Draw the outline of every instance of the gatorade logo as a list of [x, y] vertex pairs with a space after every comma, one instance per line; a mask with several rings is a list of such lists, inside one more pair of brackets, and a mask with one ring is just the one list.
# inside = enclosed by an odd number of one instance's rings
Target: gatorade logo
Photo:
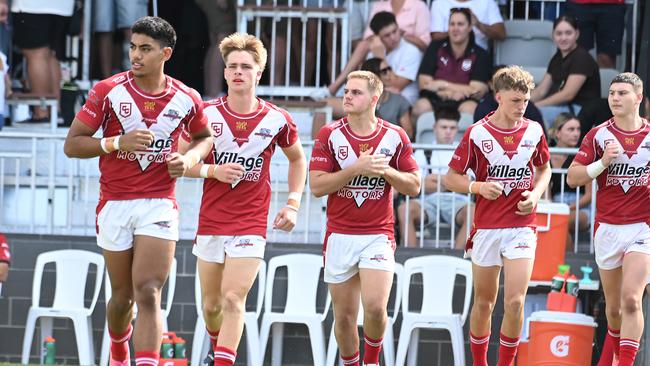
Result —
[[552, 354], [557, 357], [567, 357], [569, 352], [569, 347], [570, 337], [567, 335], [558, 335], [553, 338], [550, 343], [550, 349]]

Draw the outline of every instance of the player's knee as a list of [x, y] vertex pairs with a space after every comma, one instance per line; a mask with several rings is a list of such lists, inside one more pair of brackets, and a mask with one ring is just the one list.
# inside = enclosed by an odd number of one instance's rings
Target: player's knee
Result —
[[475, 296], [473, 306], [473, 311], [477, 311], [481, 313], [490, 313], [494, 310], [495, 302], [491, 298], [479, 296]]
[[608, 320], [610, 323], [612, 320], [616, 320], [620, 321], [621, 317], [621, 307], [612, 303], [606, 303], [605, 313]]
[[523, 296], [514, 296], [504, 300], [504, 312], [513, 315], [517, 315], [522, 313], [524, 303], [524, 299]]
[[139, 309], [147, 307], [148, 308], [159, 307], [160, 301], [160, 287], [157, 285], [152, 283], [148, 283], [136, 287], [135, 292], [135, 299]]
[[336, 315], [335, 326], [340, 330], [357, 329], [357, 312], [347, 311]]
[[222, 313], [222, 309], [221, 302], [219, 301], [206, 301], [206, 299], [204, 299], [203, 304], [203, 313], [205, 317], [206, 318], [211, 319], [216, 318]]
[[131, 310], [134, 302], [133, 294], [126, 294], [112, 292], [111, 298], [109, 302], [109, 307], [113, 308], [111, 309], [120, 313], [126, 313]]
[[385, 307], [378, 304], [367, 304], [364, 308], [364, 318], [370, 321], [377, 322], [382, 322], [387, 315]]
[[244, 309], [245, 302], [244, 297], [234, 291], [224, 292], [222, 303], [223, 311], [230, 314], [235, 313], [243, 313]]
[[621, 310], [625, 313], [633, 313], [641, 311], [641, 298], [635, 294], [624, 294], [622, 298]]

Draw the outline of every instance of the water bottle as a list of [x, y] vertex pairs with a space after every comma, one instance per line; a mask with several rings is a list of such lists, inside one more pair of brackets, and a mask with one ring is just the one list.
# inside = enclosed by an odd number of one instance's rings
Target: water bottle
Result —
[[172, 340], [168, 338], [164, 338], [162, 339], [161, 348], [161, 358], [166, 359], [170, 359], [174, 358], [174, 346]]
[[566, 292], [572, 296], [577, 297], [579, 289], [579, 281], [575, 275], [572, 275], [567, 279]]
[[44, 362], [44, 364], [55, 364], [56, 350], [56, 342], [54, 338], [50, 336], [49, 336], [45, 338], [43, 346]]
[[561, 292], [565, 280], [565, 276], [558, 273], [552, 278], [551, 285], [551, 291], [554, 292]]
[[173, 339], [174, 349], [174, 358], [179, 359], [185, 359], [186, 357], [186, 342], [183, 338], [177, 337]]

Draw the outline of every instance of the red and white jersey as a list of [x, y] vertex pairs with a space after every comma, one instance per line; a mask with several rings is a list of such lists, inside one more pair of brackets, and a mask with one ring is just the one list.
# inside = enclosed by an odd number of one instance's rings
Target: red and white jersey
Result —
[[523, 199], [521, 192], [534, 189], [535, 167], [545, 165], [549, 160], [550, 156], [546, 139], [542, 128], [539, 123], [523, 118], [514, 129], [505, 130], [498, 128], [490, 122], [491, 113], [483, 119], [470, 126], [465, 133], [450, 162], [449, 167], [459, 172], [464, 173], [470, 169], [474, 172], [477, 181], [492, 182], [499, 182], [503, 187], [502, 194], [495, 200], [488, 200], [477, 194], [474, 228], [479, 229], [512, 228], [516, 227], [535, 226], [535, 214], [522, 216], [516, 214], [517, 208], [517, 203]]
[[171, 178], [167, 170], [166, 157], [177, 150], [178, 138], [183, 128], [193, 133], [204, 129], [207, 125], [201, 106], [202, 102], [199, 93], [167, 75], [167, 88], [160, 94], [150, 95], [138, 88], [133, 79], [132, 73], [128, 71], [116, 75], [97, 84], [90, 90], [88, 99], [76, 116], [81, 121], [95, 130], [102, 126], [104, 137], [123, 135], [137, 129], [147, 129], [153, 133], [155, 138], [152, 144], [144, 151], [135, 152], [117, 151], [100, 156], [99, 163], [100, 173], [100, 200], [121, 200], [147, 198], [174, 198], [175, 179]]
[[221, 165], [228, 163], [238, 163], [244, 166], [246, 172], [243, 179], [233, 184], [224, 183], [214, 179], [205, 179], [202, 201], [199, 217], [198, 235], [255, 235], [266, 236], [268, 215], [271, 193], [269, 171], [270, 161], [277, 145], [283, 148], [290, 147], [299, 140], [296, 126], [291, 117], [285, 110], [258, 98], [259, 108], [251, 114], [241, 115], [234, 112], [228, 106], [226, 97], [204, 102], [204, 112], [212, 130], [214, 141], [212, 150], [204, 163]]
[[650, 223], [650, 193], [649, 189], [650, 155], [650, 123], [644, 119], [642, 128], [635, 131], [624, 131], [615, 126], [614, 119], [610, 119], [589, 131], [584, 138], [574, 161], [583, 165], [587, 165], [601, 158], [606, 145], [616, 140], [625, 151], [612, 162], [606, 170], [597, 177], [597, 183], [598, 187], [596, 205], [597, 210], [596, 221], [619, 225], [643, 222]]
[[9, 246], [6, 239], [5, 235], [1, 234], [0, 235], [0, 262], [10, 263], [11, 259], [11, 256]]
[[[336, 172], [349, 167], [355, 163], [360, 153], [373, 148], [373, 153], [386, 155], [391, 158], [389, 165], [399, 171], [408, 172], [420, 171], [413, 157], [411, 142], [402, 128], [380, 119], [374, 132], [368, 136], [358, 136], [352, 131], [346, 117], [321, 128], [315, 143], [310, 162], [310, 170], [329, 172]], [[327, 231], [343, 234], [387, 234], [392, 240], [394, 222], [392, 188], [384, 178], [359, 175], [355, 177], [343, 187], [336, 192], [329, 194], [327, 205]]]

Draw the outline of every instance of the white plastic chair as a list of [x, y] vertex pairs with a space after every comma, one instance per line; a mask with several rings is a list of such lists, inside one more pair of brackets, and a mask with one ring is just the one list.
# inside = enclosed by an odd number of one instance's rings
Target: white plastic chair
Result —
[[[105, 264], [103, 258], [100, 254], [81, 250], [58, 250], [40, 254], [36, 261], [32, 291], [32, 304], [29, 310], [26, 322], [22, 351], [21, 363], [28, 364], [36, 321], [40, 318], [41, 332], [40, 345], [45, 338], [52, 335], [53, 325], [53, 318], [68, 318], [72, 320], [74, 327], [80, 365], [95, 365], [91, 316], [99, 296]], [[40, 307], [41, 287], [44, 269], [46, 263], [56, 263], [56, 280], [53, 305], [49, 307]], [[96, 265], [95, 282], [91, 303], [87, 308], [84, 304], [86, 283], [88, 278], [90, 264]]]
[[[247, 352], [247, 366], [257, 366], [262, 364], [258, 360], [260, 353], [258, 318], [261, 312], [264, 298], [264, 292], [266, 281], [266, 262], [262, 260], [257, 279], [257, 290], [256, 307], [254, 311], [246, 311], [244, 315], [244, 322], [246, 334]], [[191, 360], [191, 366], [201, 366], [210, 346], [210, 341], [206, 329], [206, 325], [203, 317], [201, 291], [198, 268], [195, 278], [195, 299], [197, 314], [197, 320], [194, 332]]]
[[[177, 273], [177, 262], [175, 258], [173, 258], [168, 279], [165, 285], [167, 288], [166, 301], [165, 306], [162, 310], [162, 315], [163, 332], [168, 332], [168, 323], [167, 319], [171, 309], [175, 292], [176, 279]], [[100, 358], [99, 366], [105, 366], [109, 365], [110, 347], [110, 336], [108, 332], [108, 327], [106, 319], [105, 321]], [[105, 280], [105, 300], [107, 305], [112, 295], [111, 283], [107, 272], [106, 271]], [[137, 305], [134, 304], [133, 312], [134, 320], [137, 316]]]
[[[266, 348], [271, 328], [273, 332], [272, 357], [272, 366], [280, 366], [282, 362], [283, 328], [283, 323], [290, 323], [305, 324], [308, 328], [312, 351], [314, 366], [324, 366], [325, 360], [325, 341], [323, 323], [327, 315], [331, 301], [329, 291], [327, 295], [324, 310], [320, 313], [316, 308], [317, 296], [321, 270], [323, 266], [323, 259], [321, 255], [307, 254], [290, 254], [273, 257], [269, 262], [269, 267], [265, 292], [265, 301], [261, 327], [260, 338], [261, 354], [259, 359], [260, 365], [264, 362]], [[287, 267], [287, 289], [286, 306], [282, 312], [272, 310], [274, 290], [274, 282], [276, 270], [281, 267]]]
[[542, 66], [525, 66], [524, 69], [530, 73], [533, 77], [533, 80], [536, 85], [539, 85], [543, 79], [544, 75], [546, 74], [547, 68], [548, 67]]
[[[409, 366], [416, 366], [417, 359], [419, 328], [436, 329], [446, 329], [450, 332], [455, 366], [465, 366], [465, 358], [463, 328], [469, 309], [472, 292], [472, 277], [471, 262], [456, 257], [440, 255], [431, 255], [407, 259], [405, 263], [404, 289], [402, 293], [402, 322], [395, 365], [400, 366], [404, 365], [408, 350], [409, 356]], [[410, 284], [413, 274], [422, 274], [422, 306], [419, 312], [409, 309]], [[466, 277], [466, 283], [463, 309], [462, 313], [454, 313], [452, 308], [456, 274]]]
[[610, 84], [613, 79], [620, 73], [618, 70], [610, 68], [601, 68], [599, 70], [600, 78], [601, 98], [607, 98], [608, 96]]
[[505, 64], [507, 65], [514, 64], [526, 66], [532, 66], [545, 67], [558, 49], [552, 39], [552, 31], [553, 25], [551, 21], [529, 20], [506, 20], [504, 23], [507, 35], [506, 40], [495, 42], [495, 65]]
[[[395, 294], [394, 303], [392, 307], [393, 313], [389, 317], [383, 338], [382, 349], [384, 357], [384, 366], [395, 366], [394, 333], [393, 326], [399, 313], [401, 302], [404, 271], [404, 267], [399, 263], [395, 263]], [[334, 325], [333, 323], [330, 335], [327, 352], [326, 366], [336, 365], [338, 346], [334, 332]], [[360, 304], [357, 320], [357, 325], [362, 328], [364, 319], [364, 313], [362, 305]], [[391, 308], [390, 303], [388, 308]]]

